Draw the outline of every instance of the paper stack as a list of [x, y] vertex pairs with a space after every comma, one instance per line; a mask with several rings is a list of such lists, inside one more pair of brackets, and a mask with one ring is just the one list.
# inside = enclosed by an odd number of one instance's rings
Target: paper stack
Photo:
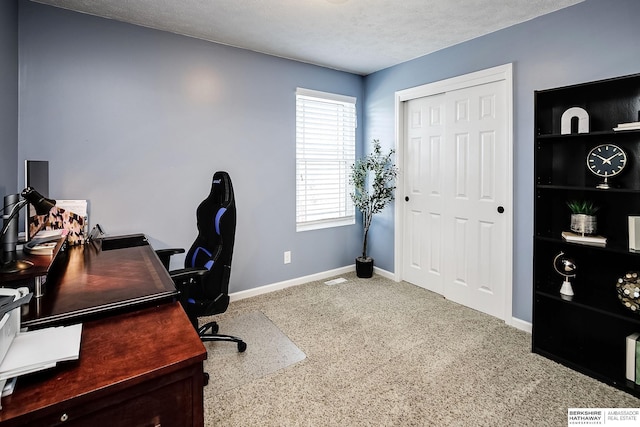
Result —
[[32, 255], [52, 255], [60, 239], [69, 232], [66, 230], [42, 230], [30, 241], [25, 244], [23, 248], [24, 251]]
[[54, 241], [42, 241], [34, 239], [26, 244], [23, 248], [24, 251], [32, 255], [52, 255], [57, 245], [57, 237]]
[[54, 327], [26, 332], [19, 332], [15, 337], [6, 355], [0, 364], [0, 381], [38, 371], [56, 366], [57, 362], [79, 359], [82, 324], [63, 327]]

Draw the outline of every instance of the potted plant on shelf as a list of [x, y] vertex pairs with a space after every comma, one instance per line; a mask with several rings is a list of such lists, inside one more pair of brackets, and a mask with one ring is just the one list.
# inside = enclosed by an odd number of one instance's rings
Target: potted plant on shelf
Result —
[[594, 205], [593, 201], [583, 201], [574, 200], [566, 202], [571, 212], [571, 218], [570, 227], [571, 231], [584, 235], [587, 234], [595, 234], [597, 230], [597, 217], [594, 215], [599, 211], [599, 206]]
[[356, 258], [356, 272], [358, 277], [365, 278], [371, 277], [373, 273], [373, 259], [367, 255], [367, 242], [369, 229], [374, 215], [383, 210], [394, 197], [395, 181], [397, 174], [397, 169], [392, 159], [395, 150], [391, 149], [386, 156], [382, 154], [381, 146], [378, 139], [372, 140], [373, 152], [365, 157], [357, 160], [351, 167], [350, 182], [353, 186], [353, 191], [350, 195], [355, 207], [363, 214], [363, 246], [361, 256]]

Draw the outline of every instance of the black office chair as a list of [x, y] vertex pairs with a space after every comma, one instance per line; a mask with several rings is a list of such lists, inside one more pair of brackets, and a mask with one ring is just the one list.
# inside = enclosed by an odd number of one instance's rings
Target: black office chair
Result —
[[[229, 341], [237, 343], [238, 352], [245, 352], [247, 345], [242, 339], [228, 335], [218, 334], [218, 326], [216, 322], [210, 322], [198, 327], [198, 318], [225, 312], [229, 304], [228, 288], [230, 276], [236, 224], [236, 213], [234, 193], [230, 177], [227, 172], [217, 171], [213, 176], [210, 195], [196, 209], [198, 235], [186, 256], [184, 269], [169, 271], [179, 293], [180, 302], [200, 337], [204, 341]], [[163, 249], [156, 251], [164, 266], [168, 271], [171, 254], [184, 253], [184, 249]]]

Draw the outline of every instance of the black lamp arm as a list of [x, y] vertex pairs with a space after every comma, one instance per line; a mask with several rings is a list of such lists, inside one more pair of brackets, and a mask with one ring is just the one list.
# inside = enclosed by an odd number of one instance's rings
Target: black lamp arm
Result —
[[[10, 213], [2, 216], [4, 223], [0, 237], [4, 236], [9, 228], [11, 221], [26, 204], [32, 203], [38, 215], [43, 215], [49, 212], [55, 205], [56, 201], [45, 197], [31, 187], [27, 187], [19, 194], [24, 198], [14, 204]], [[6, 198], [5, 203], [6, 205]]]
[[25, 199], [22, 199], [14, 205], [10, 213], [2, 216], [4, 221], [4, 225], [0, 234], [0, 237], [4, 235], [7, 231], [12, 220], [19, 212], [29, 201]]

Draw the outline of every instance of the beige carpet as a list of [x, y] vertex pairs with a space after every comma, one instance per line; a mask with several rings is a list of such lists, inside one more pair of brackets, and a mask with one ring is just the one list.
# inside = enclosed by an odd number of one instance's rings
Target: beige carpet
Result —
[[[346, 283], [330, 286], [315, 282], [232, 303], [226, 313], [218, 318], [223, 322], [253, 312], [261, 312], [307, 356], [304, 360], [217, 393], [205, 390], [205, 422], [207, 426], [552, 426], [567, 426], [567, 407], [640, 407], [640, 400], [532, 353], [530, 335], [506, 325], [502, 321], [448, 301], [437, 295], [406, 283], [396, 283], [377, 276], [372, 279], [359, 279], [350, 274]], [[252, 353], [259, 352], [263, 344], [246, 340]], [[216, 388], [216, 382], [212, 379], [207, 389]], [[210, 363], [217, 356], [210, 352]]]
[[306, 355], [290, 340], [260, 311], [255, 311], [219, 321], [219, 333], [236, 336], [243, 339], [248, 345], [247, 350], [239, 354], [236, 343], [226, 342], [204, 342], [209, 357], [204, 364], [204, 371], [209, 373], [212, 386], [205, 388], [205, 397], [230, 390], [285, 368], [304, 359]]

